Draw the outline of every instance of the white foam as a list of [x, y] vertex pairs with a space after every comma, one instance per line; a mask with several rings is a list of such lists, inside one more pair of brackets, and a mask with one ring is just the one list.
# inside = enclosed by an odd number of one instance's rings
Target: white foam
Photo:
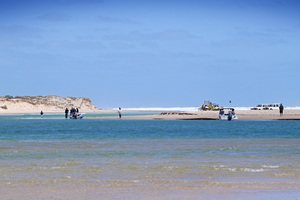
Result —
[[300, 109], [300, 107], [298, 106], [294, 107], [286, 107], [286, 109]]
[[242, 171], [249, 172], [255, 172], [253, 173], [260, 172], [264, 172], [264, 169], [253, 169], [249, 168], [245, 168], [243, 169], [242, 170]]
[[[143, 107], [139, 108], [122, 108], [122, 110], [126, 111], [136, 111], [155, 112], [166, 111], [181, 112], [185, 112], [198, 111], [200, 107], [147, 107]], [[250, 107], [232, 107], [236, 110], [249, 110], [252, 108]], [[118, 108], [113, 108], [113, 110], [118, 110]]]
[[236, 172], [237, 170], [237, 168], [229, 168], [227, 169], [231, 172]]
[[264, 165], [261, 167], [268, 168], [272, 169], [279, 168], [279, 166], [275, 165], [276, 166], [270, 165]]
[[[131, 108], [122, 108], [122, 110], [127, 111], [136, 111], [153, 112], [169, 111], [178, 112], [183, 112], [198, 111], [200, 107], [200, 106], [198, 107], [149, 107]], [[236, 110], [249, 110], [253, 107], [232, 107]], [[286, 109], [300, 109], [300, 107], [298, 106], [294, 107], [286, 107]], [[113, 110], [117, 110], [120, 108], [113, 108]]]
[[[198, 111], [198, 108], [200, 107], [151, 107], [147, 108], [143, 107], [145, 108], [122, 108], [122, 110], [139, 111], [155, 112], [166, 111], [178, 111], [182, 112], [193, 111]], [[118, 110], [118, 108], [113, 108], [113, 110]]]
[[232, 107], [236, 110], [249, 110], [253, 107]]

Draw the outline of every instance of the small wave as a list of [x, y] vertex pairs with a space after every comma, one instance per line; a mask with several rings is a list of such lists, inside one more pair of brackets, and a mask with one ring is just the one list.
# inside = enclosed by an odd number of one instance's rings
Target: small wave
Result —
[[261, 168], [259, 169], [245, 168], [240, 169], [245, 172], [264, 172], [265, 170]]
[[280, 167], [278, 166], [274, 165], [276, 166], [270, 165], [262, 165], [263, 168], [275, 169]]
[[216, 165], [212, 167], [215, 169], [213, 170], [220, 171], [218, 170], [223, 170], [233, 172], [251, 172], [255, 173], [259, 172], [263, 172], [266, 170], [262, 168], [238, 168], [222, 165]]
[[236, 172], [237, 170], [237, 168], [228, 168], [228, 171], [232, 172]]
[[57, 169], [62, 169], [66, 167], [62, 167], [54, 166], [56, 167], [51, 167], [52, 170]]

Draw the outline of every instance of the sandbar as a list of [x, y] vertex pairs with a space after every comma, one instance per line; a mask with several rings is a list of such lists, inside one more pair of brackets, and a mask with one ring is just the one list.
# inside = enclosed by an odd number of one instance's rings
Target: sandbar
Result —
[[[219, 120], [219, 115], [218, 111], [203, 111], [183, 112], [161, 112], [160, 114], [136, 115], [125, 115], [131, 111], [127, 111], [126, 110], [123, 114], [122, 119], [134, 119], [157, 120]], [[236, 114], [238, 115], [238, 120], [257, 120], [261, 121], [266, 120], [300, 120], [300, 109], [285, 109], [283, 114], [281, 117], [278, 110], [236, 110]], [[114, 116], [106, 117], [88, 117], [95, 119], [119, 119], [118, 115]], [[111, 111], [111, 113], [117, 113], [117, 111]]]

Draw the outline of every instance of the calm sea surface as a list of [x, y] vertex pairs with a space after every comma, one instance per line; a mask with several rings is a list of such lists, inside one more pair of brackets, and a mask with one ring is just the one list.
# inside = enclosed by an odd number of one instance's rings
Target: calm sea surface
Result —
[[72, 120], [46, 118], [42, 119], [29, 117], [25, 117], [21, 119], [1, 116], [0, 121], [0, 193], [4, 199], [295, 199], [299, 199], [300, 195], [300, 121], [187, 121], [167, 120], [108, 120], [94, 119]]

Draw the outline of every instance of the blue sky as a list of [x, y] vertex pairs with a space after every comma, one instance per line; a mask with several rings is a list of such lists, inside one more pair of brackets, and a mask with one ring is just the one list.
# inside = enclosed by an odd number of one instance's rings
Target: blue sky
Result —
[[259, 103], [282, 103], [287, 106], [300, 106], [300, 100], [300, 72], [300, 2], [296, 0], [214, 0], [210, 1], [198, 0], [148, 1], [128, 0], [124, 1], [116, 0], [0, 0], [0, 81], [1, 87], [0, 96], [9, 95], [17, 96], [56, 95], [61, 96], [88, 97], [100, 108], [131, 107], [149, 107], [200, 106], [204, 100], [210, 100], [224, 106], [231, 100], [233, 106], [254, 106]]

